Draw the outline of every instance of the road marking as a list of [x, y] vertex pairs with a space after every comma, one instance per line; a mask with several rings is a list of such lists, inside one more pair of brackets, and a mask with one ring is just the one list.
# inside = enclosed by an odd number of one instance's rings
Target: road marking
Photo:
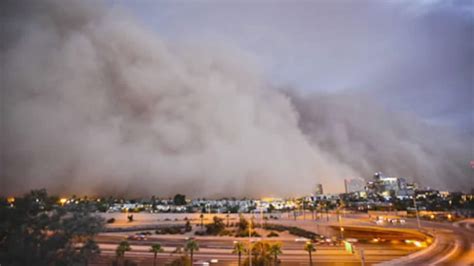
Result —
[[447, 254], [433, 263], [428, 264], [431, 265], [436, 265], [441, 263], [446, 260], [458, 251], [459, 247], [460, 249], [461, 242], [460, 240], [456, 240], [455, 243], [454, 248]]

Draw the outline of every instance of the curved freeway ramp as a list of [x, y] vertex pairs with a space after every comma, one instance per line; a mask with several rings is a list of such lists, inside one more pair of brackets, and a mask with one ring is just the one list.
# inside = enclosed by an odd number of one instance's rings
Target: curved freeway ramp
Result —
[[470, 219], [451, 224], [446, 224], [431, 222], [422, 222], [423, 228], [430, 230], [434, 234], [435, 240], [433, 244], [428, 248], [405, 257], [404, 257], [380, 264], [379, 265], [389, 266], [394, 265], [474, 265], [474, 219]]

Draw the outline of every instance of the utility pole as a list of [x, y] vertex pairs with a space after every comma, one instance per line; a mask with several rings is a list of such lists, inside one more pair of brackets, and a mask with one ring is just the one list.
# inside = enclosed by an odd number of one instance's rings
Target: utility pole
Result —
[[416, 216], [418, 228], [421, 229], [421, 227], [418, 211], [416, 201], [416, 194], [414, 193], [413, 197], [413, 201], [415, 209]]

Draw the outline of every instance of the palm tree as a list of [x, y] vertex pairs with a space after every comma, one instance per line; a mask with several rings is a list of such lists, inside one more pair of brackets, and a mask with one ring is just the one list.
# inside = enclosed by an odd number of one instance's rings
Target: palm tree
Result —
[[125, 256], [125, 252], [127, 251], [131, 251], [131, 249], [130, 245], [127, 241], [124, 241], [120, 242], [116, 249], [117, 262], [120, 258], [124, 258]]
[[157, 243], [156, 243], [152, 245], [149, 251], [152, 252], [153, 252], [154, 256], [153, 266], [156, 266], [157, 253], [162, 252], [163, 252], [163, 247], [162, 249], [161, 244]]
[[204, 216], [201, 212], [200, 216], [201, 224], [201, 228], [204, 226], [203, 221]]
[[191, 239], [187, 241], [184, 248], [185, 250], [190, 252], [191, 266], [193, 263], [193, 258], [194, 252], [199, 250], [199, 246], [197, 242], [193, 239]]
[[281, 243], [277, 242], [276, 243], [270, 244], [269, 248], [269, 252], [272, 257], [273, 255], [274, 261], [274, 265], [277, 265], [278, 263], [278, 256], [282, 254], [281, 245]]
[[310, 266], [314, 265], [313, 264], [312, 259], [312, 252], [315, 252], [316, 250], [315, 246], [314, 245], [311, 241], [309, 241], [305, 243], [304, 250], [308, 252], [309, 256]]
[[241, 242], [235, 242], [234, 245], [233, 249], [232, 254], [237, 254], [238, 256], [238, 265], [240, 266], [241, 264], [241, 258], [242, 254], [246, 252], [246, 250], [245, 245]]
[[84, 261], [85, 266], [88, 266], [89, 262], [89, 260], [99, 254], [100, 254], [100, 249], [96, 242], [94, 240], [90, 239], [88, 239], [81, 248], [80, 250], [80, 254], [82, 257]]
[[253, 260], [255, 263], [255, 265], [268, 265], [271, 260], [272, 259], [270, 254], [269, 253], [269, 249], [270, 245], [267, 242], [259, 241], [254, 244], [252, 248], [252, 252], [254, 256]]

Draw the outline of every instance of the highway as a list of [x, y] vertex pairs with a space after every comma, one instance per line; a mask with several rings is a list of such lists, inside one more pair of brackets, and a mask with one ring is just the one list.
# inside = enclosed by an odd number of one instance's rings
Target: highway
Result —
[[[381, 226], [374, 225], [374, 223], [367, 219], [367, 215], [363, 214], [351, 214], [342, 219], [342, 225], [369, 226], [388, 229], [392, 228], [406, 230], [417, 230], [434, 236], [435, 241], [430, 247], [405, 257], [383, 263], [380, 265], [474, 265], [474, 219], [470, 219], [454, 223], [446, 222], [440, 222], [421, 220], [421, 228], [419, 228], [416, 219], [406, 218], [407, 223], [403, 225], [394, 225], [388, 224]], [[341, 225], [334, 221], [330, 222], [334, 225]]]
[[[404, 244], [363, 244], [357, 243], [355, 247], [355, 254], [350, 254], [341, 246], [317, 246], [317, 250], [313, 255], [313, 260], [316, 265], [361, 265], [360, 249], [364, 249], [365, 265], [474, 265], [473, 243], [474, 235], [472, 221], [465, 221], [457, 223], [446, 223], [426, 221], [421, 222], [421, 231], [417, 227], [416, 219], [407, 219], [407, 223], [403, 225], [389, 225], [379, 226], [370, 221], [366, 214], [353, 214], [345, 215], [341, 222], [336, 221], [334, 214], [327, 222], [325, 218], [317, 221], [306, 219], [282, 219], [272, 222], [300, 227], [318, 233], [326, 235], [335, 234], [330, 226], [339, 226], [369, 228], [380, 230], [392, 230], [409, 234], [423, 232], [434, 236], [435, 241], [432, 245], [425, 249], [410, 247]], [[178, 254], [171, 254], [176, 247], [183, 246], [186, 240], [184, 235], [152, 235], [146, 240], [129, 240], [133, 251], [127, 252], [126, 257], [141, 265], [152, 265], [153, 254], [148, 251], [151, 244], [158, 242], [164, 247], [165, 252], [158, 255], [159, 266], [178, 257]], [[219, 263], [213, 265], [237, 265], [237, 256], [231, 254], [233, 243], [237, 238], [231, 237], [196, 237], [201, 249], [195, 255], [195, 262], [218, 259]], [[308, 255], [303, 249], [304, 242], [295, 242], [295, 238], [282, 237], [277, 239], [263, 238], [265, 240], [276, 240], [282, 243], [283, 254], [279, 257], [282, 261], [281, 265], [309, 265]], [[102, 256], [91, 265], [109, 265], [115, 254], [115, 249], [118, 243], [132, 233], [105, 233], [98, 236], [97, 240], [102, 251]], [[247, 238], [238, 240], [247, 243]]]
[[[474, 265], [474, 232], [471, 228], [474, 220], [457, 223], [443, 223], [426, 221], [422, 221], [421, 224], [422, 230], [426, 231], [434, 235], [436, 239], [432, 246], [423, 251], [413, 255], [411, 258], [404, 258], [382, 264], [383, 265], [399, 265], [403, 262], [403, 265]], [[415, 221], [411, 220], [408, 225], [412, 227], [417, 227]]]
[[[320, 265], [334, 265], [335, 262], [347, 265], [360, 265], [360, 256], [348, 253], [342, 248], [337, 248], [319, 248], [313, 255], [313, 261]], [[218, 259], [220, 263], [216, 265], [236, 265], [237, 256], [231, 254], [231, 249], [218, 249], [200, 248], [199, 252], [195, 252], [195, 260], [202, 260]], [[378, 263], [400, 257], [408, 254], [408, 251], [398, 250], [387, 250], [381, 248], [377, 249], [370, 249], [365, 251], [367, 265]], [[282, 265], [308, 265], [308, 254], [303, 251], [302, 247], [298, 250], [288, 250], [284, 249], [284, 254], [279, 257], [282, 261]], [[132, 252], [127, 252], [127, 257], [132, 258], [136, 261], [138, 260], [145, 264], [150, 261], [153, 255], [148, 250], [150, 246], [132, 245]], [[159, 258], [161, 262], [168, 262], [179, 255], [176, 254], [172, 255], [173, 248], [165, 247], [165, 253], [160, 254]], [[100, 244], [103, 253], [113, 256], [116, 245]]]

